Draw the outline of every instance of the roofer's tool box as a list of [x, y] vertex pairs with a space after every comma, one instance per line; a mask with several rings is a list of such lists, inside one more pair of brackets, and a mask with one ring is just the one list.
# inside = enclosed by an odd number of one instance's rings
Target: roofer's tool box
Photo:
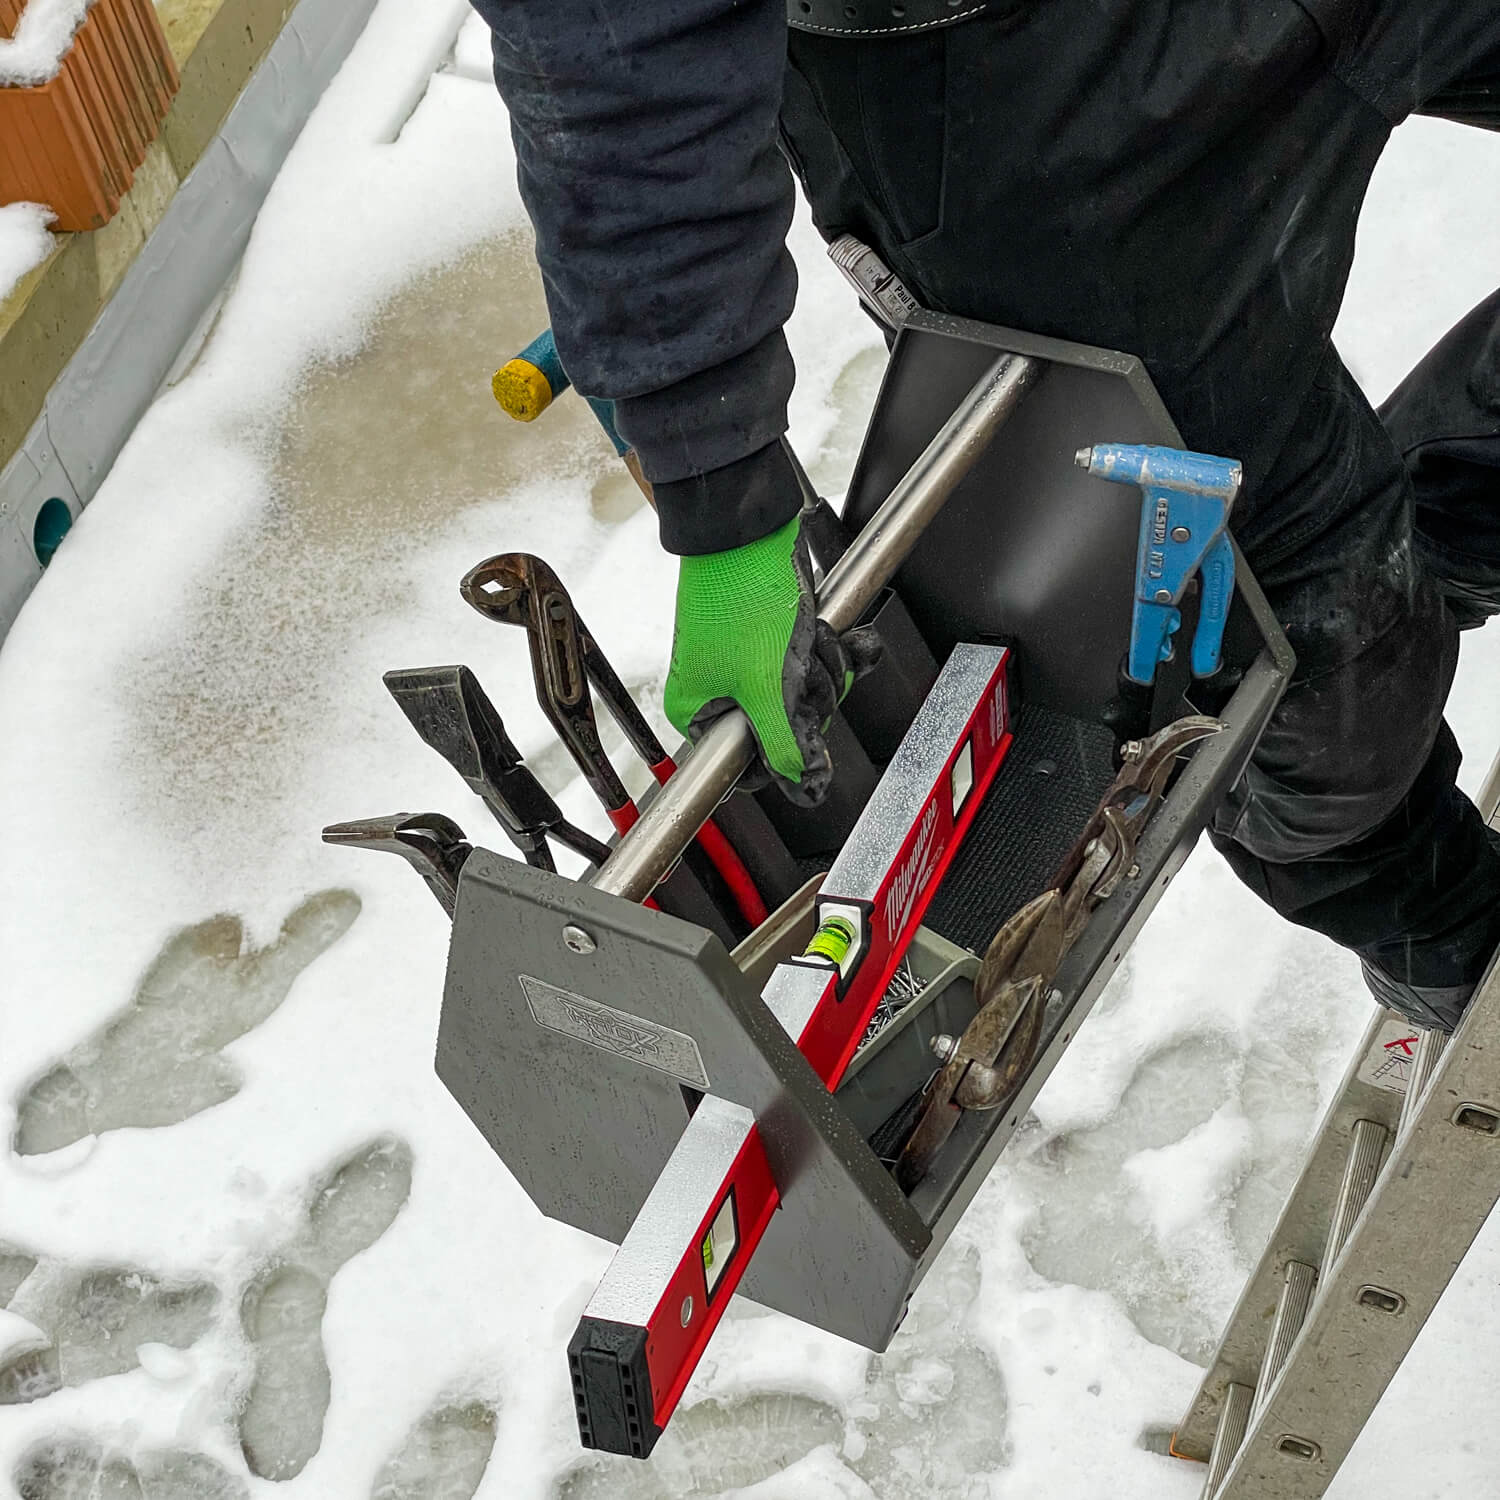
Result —
[[[839, 631], [873, 620], [886, 642], [882, 662], [846, 699], [828, 734], [836, 771], [832, 796], [812, 811], [736, 788], [753, 748], [742, 714], [719, 719], [650, 796], [629, 805], [582, 708], [592, 683], [639, 753], [655, 759], [557, 579], [513, 556], [479, 565], [464, 586], [474, 606], [540, 633], [539, 673], [575, 754], [622, 830], [608, 850], [567, 822], [523, 765], [474, 677], [461, 667], [395, 673], [388, 679], [414, 725], [481, 793], [525, 861], [475, 846], [438, 814], [343, 826], [329, 836], [397, 851], [416, 865], [455, 919], [436, 1053], [438, 1074], [542, 1212], [621, 1245], [567, 1349], [584, 1443], [644, 1457], [662, 1432], [733, 1291], [879, 1350], [898, 1329], [907, 1301], [1222, 797], [1240, 774], [1287, 681], [1292, 656], [1226, 528], [1239, 465], [1188, 454], [1135, 358], [907, 310], [838, 527], [813, 528], [820, 614]], [[583, 879], [556, 874], [549, 837], [592, 861]], [[520, 611], [510, 589], [541, 589]]]

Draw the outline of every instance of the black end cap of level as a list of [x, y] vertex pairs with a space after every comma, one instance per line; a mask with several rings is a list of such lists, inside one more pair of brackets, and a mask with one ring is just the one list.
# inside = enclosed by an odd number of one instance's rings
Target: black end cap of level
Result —
[[648, 1457], [663, 1431], [652, 1420], [654, 1404], [646, 1355], [647, 1329], [584, 1316], [567, 1348], [581, 1443], [586, 1447], [642, 1459]]

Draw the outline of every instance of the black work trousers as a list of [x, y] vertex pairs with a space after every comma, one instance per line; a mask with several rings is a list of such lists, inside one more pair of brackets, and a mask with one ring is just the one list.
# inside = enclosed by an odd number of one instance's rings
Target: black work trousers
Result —
[[[915, 36], [864, 40], [791, 34], [782, 137], [825, 235], [849, 232], [874, 245], [929, 307], [1141, 355], [1189, 446], [1242, 459], [1247, 478], [1233, 528], [1299, 656], [1296, 677], [1214, 835], [1237, 872], [1286, 917], [1326, 933], [1407, 984], [1442, 988], [1475, 981], [1500, 937], [1500, 861], [1473, 806], [1454, 787], [1459, 751], [1441, 716], [1457, 657], [1457, 628], [1500, 610], [1500, 295], [1480, 307], [1436, 349], [1377, 416], [1343, 365], [1330, 340], [1353, 255], [1356, 221], [1372, 170], [1394, 124], [1418, 110], [1500, 129], [1500, 2], [1481, 0], [999, 0], [982, 17]], [[1473, 247], [1493, 260], [1500, 283], [1500, 245]]]

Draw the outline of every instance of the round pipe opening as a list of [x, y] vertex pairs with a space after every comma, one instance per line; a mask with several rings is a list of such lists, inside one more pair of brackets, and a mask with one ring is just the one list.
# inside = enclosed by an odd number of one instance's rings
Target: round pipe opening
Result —
[[46, 568], [73, 524], [73, 516], [67, 504], [59, 497], [51, 497], [44, 502], [37, 514], [33, 529], [33, 549], [40, 566]]

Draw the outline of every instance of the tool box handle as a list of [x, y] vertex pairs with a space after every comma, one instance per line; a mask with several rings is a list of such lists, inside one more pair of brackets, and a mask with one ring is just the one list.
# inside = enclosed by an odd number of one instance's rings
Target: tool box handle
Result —
[[[818, 615], [841, 634], [853, 626], [912, 551], [924, 530], [972, 468], [1043, 368], [1037, 360], [1010, 353], [1001, 355], [982, 375], [825, 578], [818, 600]], [[648, 896], [750, 765], [754, 747], [748, 716], [737, 708], [716, 719], [592, 881], [593, 887], [635, 902]]]

